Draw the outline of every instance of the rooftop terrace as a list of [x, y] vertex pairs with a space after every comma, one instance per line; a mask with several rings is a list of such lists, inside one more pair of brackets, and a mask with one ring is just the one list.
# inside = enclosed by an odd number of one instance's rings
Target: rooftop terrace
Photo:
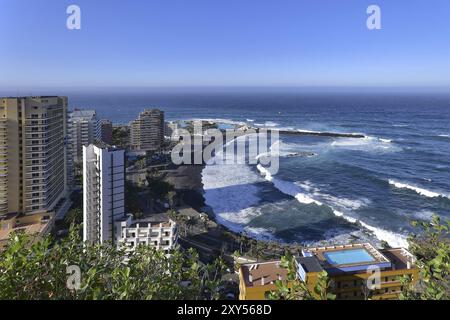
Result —
[[261, 263], [253, 264], [246, 264], [241, 267], [246, 286], [249, 287], [262, 286], [273, 283], [277, 280], [282, 280], [287, 278], [287, 274], [288, 270], [280, 266], [280, 261], [274, 261], [270, 262]]

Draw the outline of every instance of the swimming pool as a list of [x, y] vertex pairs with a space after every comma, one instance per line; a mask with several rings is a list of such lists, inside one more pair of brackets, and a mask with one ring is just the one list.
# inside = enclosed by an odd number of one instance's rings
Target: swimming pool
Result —
[[352, 264], [372, 262], [376, 260], [369, 254], [369, 252], [365, 249], [353, 249], [349, 250], [342, 250], [327, 252], [324, 253], [324, 256], [328, 262], [332, 265], [339, 265]]

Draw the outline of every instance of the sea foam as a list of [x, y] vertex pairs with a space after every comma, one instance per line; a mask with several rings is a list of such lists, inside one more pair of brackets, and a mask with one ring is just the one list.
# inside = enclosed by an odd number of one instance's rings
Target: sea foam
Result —
[[439, 192], [432, 191], [413, 185], [396, 181], [391, 179], [389, 179], [389, 184], [392, 185], [397, 188], [402, 189], [406, 189], [414, 191], [419, 194], [426, 197], [432, 198], [441, 197], [450, 199], [450, 195], [438, 193]]
[[[340, 211], [336, 210], [329, 205], [335, 215], [344, 219], [353, 224], [358, 224], [370, 231], [380, 240], [385, 241], [392, 247], [401, 247], [408, 248], [407, 237], [384, 229], [372, 226], [358, 219], [349, 216]], [[260, 165], [257, 165], [257, 168], [267, 181], [272, 182], [277, 189], [284, 193], [293, 197], [302, 204], [311, 204], [313, 203], [320, 206], [324, 205], [323, 203], [315, 199], [309, 195], [301, 191], [300, 188], [293, 183], [274, 178], [267, 169]]]

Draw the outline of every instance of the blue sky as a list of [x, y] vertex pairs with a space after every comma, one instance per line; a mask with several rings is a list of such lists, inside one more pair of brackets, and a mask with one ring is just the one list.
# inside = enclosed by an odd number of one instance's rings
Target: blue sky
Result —
[[[127, 1], [101, 0], [0, 0], [0, 88], [11, 89], [50, 87], [107, 87], [236, 86], [365, 87], [450, 87], [450, 1], [446, 0], [177, 0], [131, 0]], [[366, 10], [369, 4], [378, 4], [382, 11], [382, 31], [369, 31], [366, 27]], [[80, 5], [82, 13], [82, 30], [69, 31], [66, 27], [66, 7], [71, 4]]]

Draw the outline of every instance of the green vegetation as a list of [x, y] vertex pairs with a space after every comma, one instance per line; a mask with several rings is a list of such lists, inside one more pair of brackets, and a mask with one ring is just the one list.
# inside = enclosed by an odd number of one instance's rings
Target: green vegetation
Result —
[[126, 212], [131, 214], [137, 219], [141, 217], [142, 215], [142, 210], [140, 206], [139, 192], [141, 191], [141, 188], [135, 186], [130, 182], [127, 179], [125, 182], [125, 210]]
[[116, 146], [126, 148], [129, 143], [129, 127], [125, 126], [123, 127], [113, 127], [112, 138], [112, 144]]
[[168, 198], [169, 192], [174, 191], [174, 187], [169, 183], [163, 180], [161, 177], [154, 175], [149, 174], [147, 177], [148, 186], [148, 190], [150, 194], [154, 199], [158, 199], [163, 200]]
[[[87, 299], [117, 299], [121, 300], [138, 299], [219, 299], [221, 294], [217, 289], [221, 284], [221, 279], [226, 267], [221, 257], [209, 265], [203, 265], [199, 262], [197, 253], [192, 249], [186, 252], [174, 250], [170, 256], [147, 246], [141, 246], [134, 253], [128, 254], [110, 245], [90, 245], [82, 242], [78, 230], [72, 228], [69, 236], [60, 243], [53, 243], [49, 237], [34, 244], [30, 244], [30, 240], [25, 234], [16, 234], [11, 237], [8, 245], [0, 255], [0, 299], [24, 299], [28, 300], [43, 299]], [[68, 270], [68, 266], [78, 266], [81, 275], [79, 287], [73, 286], [76, 282]]]
[[81, 225], [83, 221], [83, 209], [78, 207], [76, 207], [69, 210], [64, 220], [65, 225], [69, 226], [74, 225]]
[[413, 286], [411, 280], [407, 277], [402, 279], [404, 290], [400, 298], [406, 300], [446, 300], [450, 299], [450, 243], [449, 238], [450, 220], [442, 222], [438, 216], [434, 216], [430, 222], [413, 222], [413, 225], [423, 231], [418, 235], [409, 238], [411, 252], [417, 259], [416, 263], [420, 271], [418, 283]]

